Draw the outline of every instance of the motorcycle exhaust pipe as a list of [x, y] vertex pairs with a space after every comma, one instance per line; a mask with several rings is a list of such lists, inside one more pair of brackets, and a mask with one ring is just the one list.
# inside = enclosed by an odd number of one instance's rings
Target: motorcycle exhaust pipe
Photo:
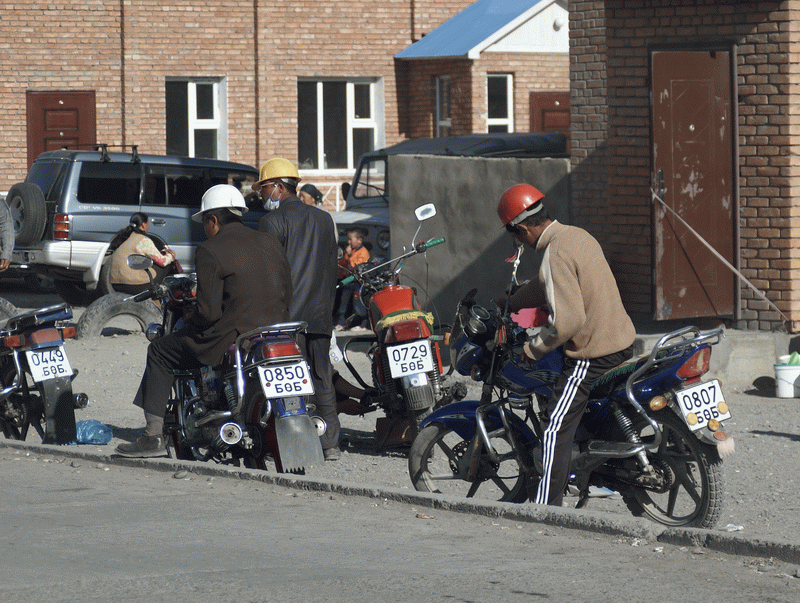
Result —
[[327, 424], [321, 417], [317, 416], [311, 416], [312, 422], [317, 432], [317, 435], [320, 436], [324, 435], [327, 429]]
[[82, 409], [87, 407], [89, 402], [88, 394], [84, 393], [75, 393], [74, 396], [74, 408], [78, 409]]
[[241, 440], [243, 436], [243, 430], [236, 422], [227, 422], [222, 425], [219, 430], [219, 439], [228, 446], [238, 444]]

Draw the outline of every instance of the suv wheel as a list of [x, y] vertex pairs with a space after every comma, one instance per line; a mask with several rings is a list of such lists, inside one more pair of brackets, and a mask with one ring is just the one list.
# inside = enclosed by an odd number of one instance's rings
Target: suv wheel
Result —
[[15, 232], [16, 245], [25, 246], [37, 243], [43, 236], [46, 224], [46, 208], [44, 196], [40, 188], [34, 184], [23, 182], [12, 186], [6, 198], [6, 202], [9, 208]]
[[69, 280], [54, 280], [54, 286], [57, 293], [63, 300], [72, 306], [77, 306], [84, 307], [89, 305], [100, 296], [100, 291], [87, 291], [84, 284], [81, 282]]

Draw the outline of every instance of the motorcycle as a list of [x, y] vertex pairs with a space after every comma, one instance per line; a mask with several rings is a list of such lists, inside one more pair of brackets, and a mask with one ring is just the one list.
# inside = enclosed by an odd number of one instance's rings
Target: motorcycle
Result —
[[[312, 416], [313, 406], [306, 401], [314, 392], [308, 365], [296, 341], [296, 335], [306, 329], [304, 321], [265, 325], [239, 335], [226, 354], [222, 366], [176, 371], [172, 397], [168, 400], [164, 429], [170, 454], [179, 459], [220, 462], [267, 470], [269, 461], [274, 462], [277, 472], [298, 473], [325, 463], [319, 437], [328, 427], [320, 417]], [[161, 324], [150, 324], [145, 334], [151, 342], [182, 327], [184, 311], [196, 304], [196, 274], [165, 276], [161, 284], [150, 282], [150, 288], [128, 299], [141, 303], [151, 299], [160, 301], [163, 318]], [[131, 255], [127, 261], [132, 269], [148, 269], [153, 263], [147, 256]]]
[[[670, 526], [714, 527], [721, 514], [724, 491], [722, 457], [734, 451], [733, 439], [723, 431], [723, 421], [732, 417], [719, 380], [700, 380], [709, 368], [711, 346], [719, 342], [722, 329], [702, 333], [696, 327], [686, 327], [663, 335], [648, 355], [631, 360], [601, 376], [592, 385], [589, 402], [572, 446], [570, 485], [579, 490], [577, 508], [587, 505], [591, 486], [617, 491], [631, 513]], [[522, 347], [530, 334], [498, 307], [493, 314], [475, 302], [476, 290], [471, 290], [459, 304], [449, 336], [451, 360], [457, 372], [483, 384], [480, 401], [458, 401], [437, 410], [422, 421], [420, 433], [413, 442], [408, 461], [410, 478], [417, 490], [450, 493], [484, 497], [517, 503], [534, 499], [542, 471], [542, 414], [563, 365], [563, 348], [549, 352], [540, 361], [527, 364], [520, 361]]]
[[75, 409], [86, 408], [89, 397], [84, 393], [73, 394], [72, 382], [79, 372], [71, 367], [64, 345], [64, 340], [75, 336], [76, 328], [62, 324], [73, 316], [71, 307], [65, 303], [39, 309], [11, 317], [0, 331], [0, 422], [4, 435], [7, 439], [26, 440], [30, 426], [38, 433], [44, 444], [68, 444], [76, 442]]
[[[382, 409], [387, 417], [377, 420], [378, 449], [394, 444], [408, 444], [417, 432], [419, 423], [433, 408], [466, 396], [466, 387], [459, 383], [450, 388], [443, 385], [443, 372], [439, 342], [442, 337], [435, 335], [433, 315], [422, 310], [414, 289], [399, 283], [400, 274], [405, 260], [445, 241], [442, 237], [414, 244], [419, 227], [412, 240], [412, 248], [398, 257], [375, 265], [367, 263], [357, 266], [352, 275], [342, 280], [343, 285], [356, 280], [361, 286], [360, 292], [362, 301], [368, 308], [371, 335], [351, 337], [342, 348], [343, 361], [363, 389], [376, 391], [361, 413]], [[369, 385], [354, 367], [348, 356], [357, 345], [366, 343], [371, 344], [367, 353], [370, 360], [373, 384]], [[416, 209], [415, 214], [420, 224], [437, 213], [434, 204], [426, 204]]]

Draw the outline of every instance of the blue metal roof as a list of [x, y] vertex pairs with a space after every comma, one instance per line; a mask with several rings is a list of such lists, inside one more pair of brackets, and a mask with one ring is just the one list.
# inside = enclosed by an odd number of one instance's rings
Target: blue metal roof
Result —
[[478, 0], [416, 42], [394, 56], [398, 59], [465, 57], [472, 50], [498, 31], [544, 0]]

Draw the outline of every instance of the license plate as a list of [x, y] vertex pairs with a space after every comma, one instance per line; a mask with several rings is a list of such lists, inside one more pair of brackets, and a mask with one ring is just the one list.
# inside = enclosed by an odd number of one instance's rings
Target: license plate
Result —
[[39, 382], [59, 377], [72, 376], [73, 372], [65, 351], [63, 346], [34, 351], [26, 351], [27, 360], [30, 371], [34, 381]]
[[676, 391], [677, 400], [686, 421], [691, 430], [694, 431], [707, 426], [708, 422], [713, 419], [719, 421], [731, 418], [731, 414], [723, 394], [719, 380], [705, 382]]
[[310, 375], [309, 367], [304, 360], [296, 363], [274, 366], [259, 366], [258, 371], [264, 393], [267, 398], [278, 398], [301, 395], [314, 395], [314, 387]]
[[398, 378], [409, 375], [420, 373], [426, 373], [433, 370], [433, 363], [430, 343], [426, 340], [422, 340], [394, 346], [387, 348], [387, 354], [390, 371], [392, 378]]

